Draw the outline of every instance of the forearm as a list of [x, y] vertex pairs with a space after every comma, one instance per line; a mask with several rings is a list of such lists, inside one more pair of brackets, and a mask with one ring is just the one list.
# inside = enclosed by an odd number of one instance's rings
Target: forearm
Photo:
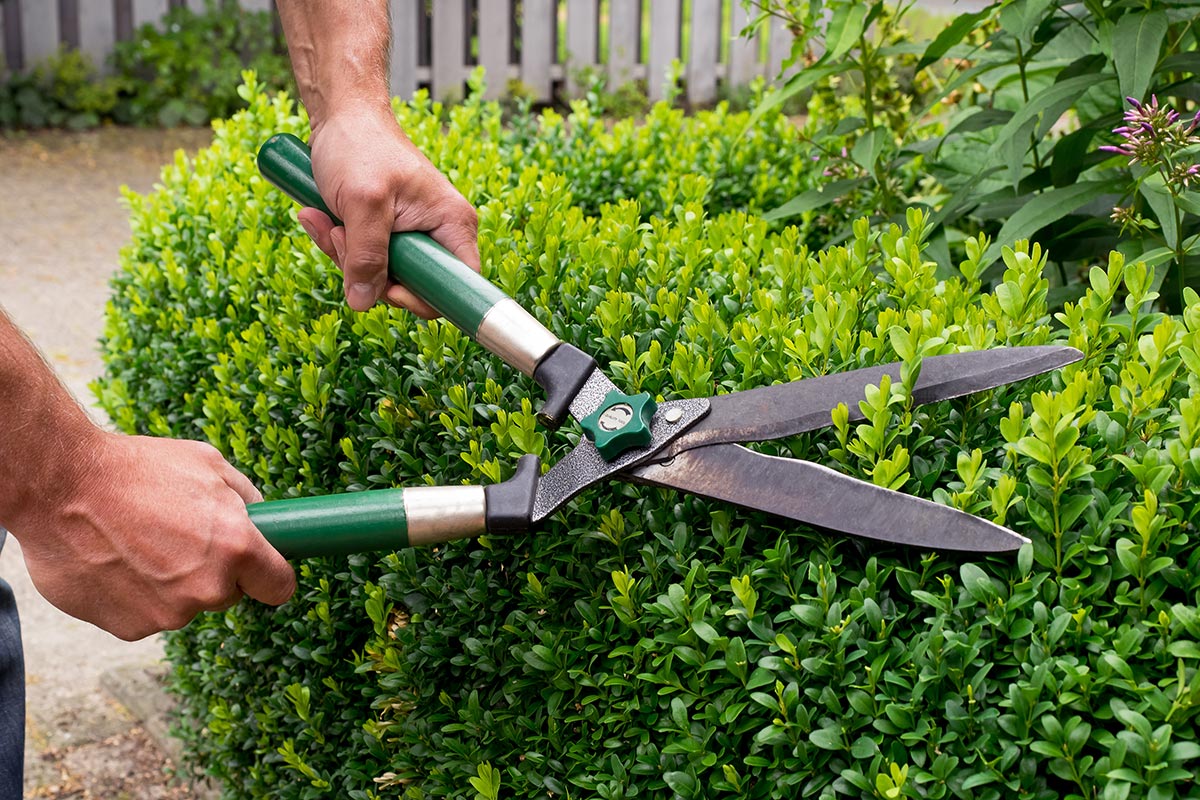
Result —
[[4, 427], [0, 432], [0, 526], [9, 527], [21, 538], [20, 517], [35, 505], [52, 503], [66, 496], [88, 467], [90, 449], [103, 432], [92, 422], [31, 344], [0, 309], [0, 419]]
[[365, 107], [390, 113], [390, 94], [388, 84], [388, 50], [390, 35], [387, 0], [280, 0], [277, 4], [301, 98], [307, 108], [314, 133], [332, 116], [347, 110], [360, 110]]

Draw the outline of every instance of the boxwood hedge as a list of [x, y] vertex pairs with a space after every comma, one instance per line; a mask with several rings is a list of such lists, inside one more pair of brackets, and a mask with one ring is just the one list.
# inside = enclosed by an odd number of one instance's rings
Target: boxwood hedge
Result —
[[[588, 491], [537, 534], [479, 539], [432, 549], [304, 561], [298, 595], [276, 611], [251, 603], [201, 618], [168, 639], [183, 738], [193, 764], [221, 781], [227, 798], [540, 797], [1162, 798], [1200, 795], [1194, 782], [1200, 674], [1197, 550], [1192, 545], [1200, 462], [1200, 299], [1180, 318], [1149, 312], [1151, 271], [1116, 256], [1092, 269], [1086, 296], [1054, 313], [1046, 305], [1045, 252], [1024, 242], [1005, 252], [1002, 281], [983, 288], [979, 240], [960, 264], [934, 264], [923, 252], [924, 216], [878, 230], [859, 223], [845, 245], [811, 250], [795, 229], [772, 231], [750, 211], [768, 193], [793, 191], [805, 175], [777, 118], [744, 135], [745, 118], [720, 112], [685, 118], [657, 109], [645, 125], [578, 128], [548, 114], [517, 132], [503, 130], [495, 107], [473, 100], [440, 116], [428, 102], [397, 107], [414, 138], [478, 206], [485, 272], [561, 337], [592, 351], [622, 386], [666, 397], [703, 396], [900, 359], [915, 367], [928, 354], [1059, 341], [1082, 349], [1084, 361], [1056, 373], [962, 400], [913, 408], [905, 382], [868, 388], [859, 425], [835, 413], [829, 430], [763, 446], [999, 520], [1035, 540], [1016, 556], [973, 559], [880, 546], [661, 490], [616, 484]], [[253, 152], [267, 133], [304, 128], [287, 98], [266, 98], [249, 85], [250, 110], [218, 126], [213, 147], [169, 165], [154, 193], [129, 196], [134, 227], [109, 308], [102, 404], [123, 430], [208, 438], [273, 497], [398, 485], [501, 481], [521, 453], [561, 458], [576, 434], [545, 435], [534, 423], [538, 390], [449, 326], [382, 307], [357, 315], [343, 307], [338, 276], [301, 233], [289, 202], [255, 174]], [[604, 185], [623, 175], [623, 200], [602, 205]], [[742, 184], [721, 162], [757, 166]]]

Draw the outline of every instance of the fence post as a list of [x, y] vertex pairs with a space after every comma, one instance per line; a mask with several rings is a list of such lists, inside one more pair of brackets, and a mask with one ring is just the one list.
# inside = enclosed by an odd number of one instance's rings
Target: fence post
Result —
[[687, 73], [687, 101], [692, 104], [708, 104], [716, 100], [716, 70], [720, 52], [721, 8], [720, 0], [692, 0], [692, 21]]
[[551, 99], [551, 65], [553, 61], [554, 33], [556, 24], [555, 5], [551, 0], [523, 0], [520, 39], [521, 80], [532, 92], [536, 101], [545, 101]]
[[161, 20], [168, 9], [168, 0], [132, 0], [132, 24], [134, 30], [146, 23], [161, 24]]
[[487, 84], [486, 98], [495, 99], [506, 95], [509, 78], [509, 62], [511, 49], [512, 19], [508, 2], [502, 2], [482, 0], [478, 4], [478, 35], [479, 63], [484, 67]]
[[391, 59], [389, 76], [391, 93], [404, 99], [410, 99], [418, 87], [417, 74], [418, 68], [419, 0], [390, 0], [390, 9], [392, 40]]
[[649, 98], [653, 103], [662, 100], [666, 97], [666, 85], [672, 62], [680, 57], [682, 21], [682, 9], [681, 0], [652, 0], [651, 7], [649, 52], [647, 56], [647, 85]]
[[434, 100], [461, 99], [465, 61], [465, 8], [463, 0], [433, 0], [432, 13], [432, 56], [431, 95]]
[[58, 3], [45, 0], [14, 0], [19, 3], [20, 34], [23, 40], [23, 67], [28, 68], [54, 55], [58, 50], [60, 37], [58, 14]]
[[0, 61], [0, 72], [5, 68], [15, 71], [21, 67], [23, 60], [19, 18], [19, 7], [16, 3], [0, 1], [0, 50], [2, 54]]
[[79, 47], [103, 73], [107, 71], [107, 61], [116, 41], [116, 22], [113, 4], [84, 1], [79, 4]]
[[594, 67], [598, 62], [598, 0], [567, 0], [567, 18], [566, 22], [567, 34], [567, 57], [565, 67], [567, 89], [569, 97], [579, 97], [581, 87], [576, 77], [579, 70]]
[[635, 67], [640, 61], [641, 0], [610, 0], [609, 13], [609, 45], [608, 62], [609, 90], [614, 91], [633, 80]]
[[773, 79], [780, 74], [783, 63], [790, 54], [794, 39], [782, 20], [777, 17], [772, 17], [769, 23], [768, 56], [767, 66], [768, 65], [767, 77]]
[[749, 38], [741, 37], [741, 32], [750, 23], [751, 15], [743, 4], [736, 0], [733, 4], [728, 36], [729, 42], [729, 52], [727, 81], [730, 86], [737, 87], [747, 86], [753, 79], [762, 73], [762, 65], [760, 61], [760, 49], [761, 38], [758, 30]]

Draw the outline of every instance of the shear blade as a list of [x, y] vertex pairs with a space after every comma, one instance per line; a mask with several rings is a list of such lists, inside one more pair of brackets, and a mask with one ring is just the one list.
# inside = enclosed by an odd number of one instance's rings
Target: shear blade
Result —
[[759, 454], [737, 444], [722, 444], [689, 450], [665, 461], [648, 463], [621, 473], [623, 479], [675, 489], [769, 513], [822, 528], [858, 536], [914, 547], [984, 553], [1013, 551], [1029, 541], [1013, 531], [952, 508], [870, 484], [814, 463]]
[[[830, 426], [832, 409], [842, 402], [849, 408], [851, 422], [864, 419], [859, 407], [868, 385], [878, 385], [885, 373], [899, 381], [901, 364], [893, 363], [738, 392], [710, 398], [711, 410], [708, 415], [676, 440], [664, 451], [664, 455], [674, 455], [690, 449], [714, 444], [763, 441], [802, 433]], [[924, 358], [912, 398], [917, 405], [960, 397], [1024, 379], [1065, 366], [1082, 358], [1082, 353], [1072, 347], [1045, 345], [984, 350]]]

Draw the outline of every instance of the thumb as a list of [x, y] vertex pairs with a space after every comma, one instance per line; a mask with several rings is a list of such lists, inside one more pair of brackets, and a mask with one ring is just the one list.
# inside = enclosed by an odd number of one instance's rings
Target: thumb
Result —
[[237, 581], [239, 587], [246, 595], [267, 605], [278, 606], [290, 599], [297, 589], [295, 571], [286, 559], [255, 529], [250, 548]]
[[344, 275], [347, 300], [353, 309], [359, 311], [368, 310], [384, 292], [388, 275], [388, 246], [394, 220], [394, 212], [388, 204], [375, 200], [358, 202], [349, 208], [345, 216], [345, 239], [344, 252], [339, 252], [341, 269]]

